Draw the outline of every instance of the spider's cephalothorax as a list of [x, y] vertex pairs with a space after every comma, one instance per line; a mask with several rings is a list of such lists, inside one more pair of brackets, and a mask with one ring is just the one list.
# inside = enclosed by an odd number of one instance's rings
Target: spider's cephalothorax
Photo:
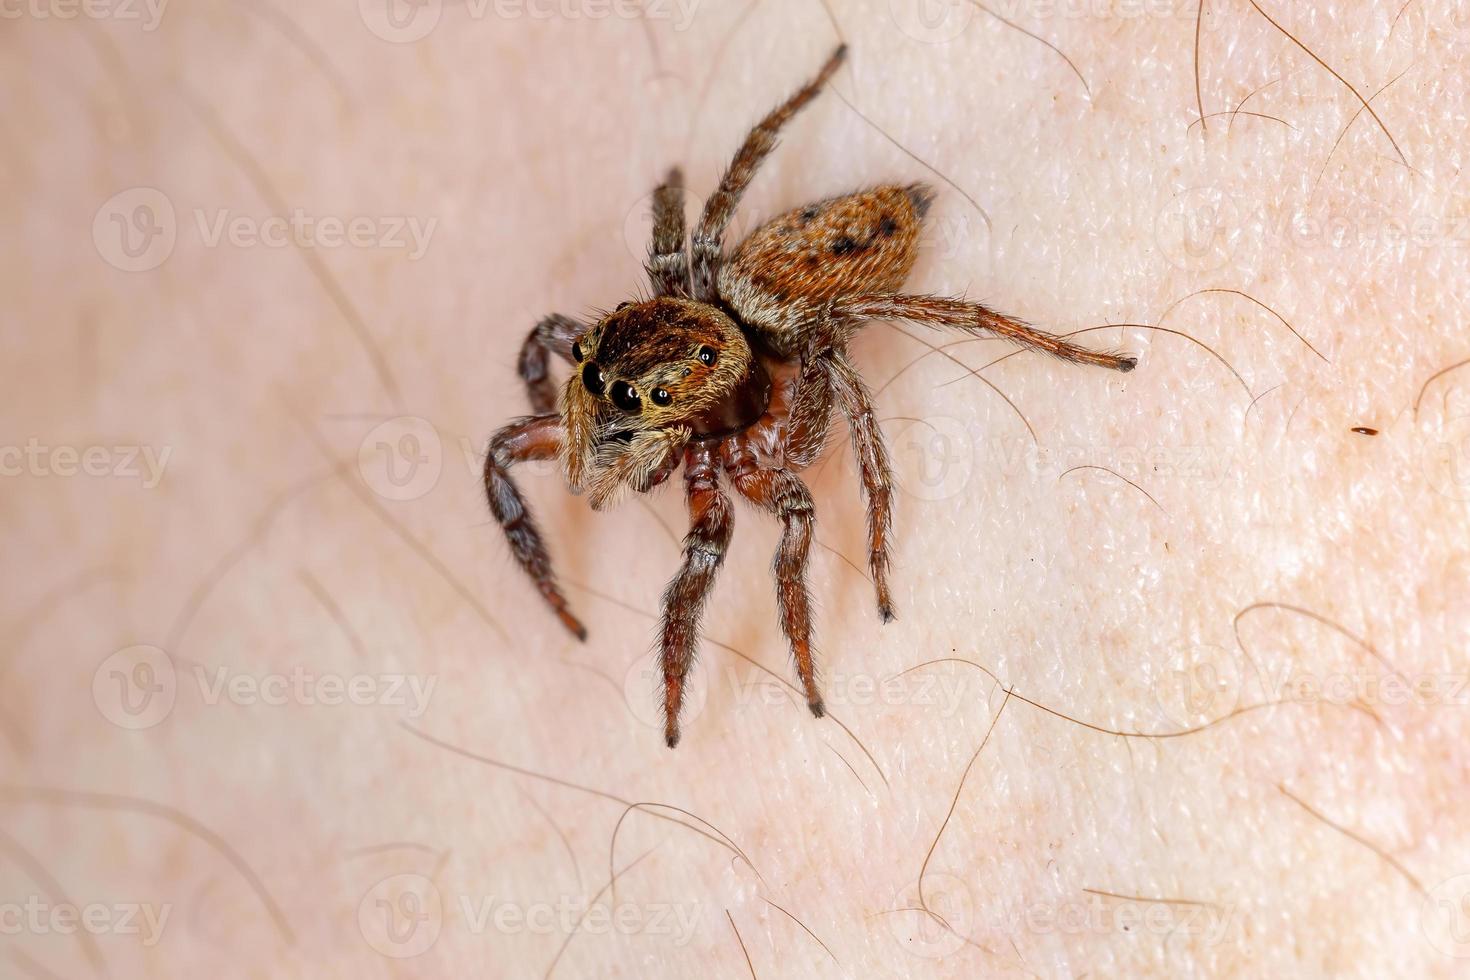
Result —
[[[492, 437], [483, 473], [488, 502], [518, 561], [565, 625], [581, 639], [586, 635], [556, 583], [545, 545], [508, 470], [516, 461], [560, 458], [571, 488], [586, 491], [594, 508], [606, 507], [622, 490], [648, 491], [683, 466], [691, 524], [680, 569], [664, 594], [660, 652], [664, 677], [665, 739], [675, 746], [685, 680], [693, 661], [698, 621], [732, 534], [731, 505], [723, 485], [780, 519], [784, 528], [774, 567], [780, 615], [809, 707], [818, 718], [824, 710], [811, 649], [811, 621], [805, 574], [814, 528], [814, 505], [799, 473], [821, 453], [834, 411], [845, 416], [867, 501], [869, 561], [880, 615], [887, 622], [893, 615], [888, 582], [892, 486], [891, 468], [867, 387], [847, 357], [848, 340], [866, 323], [892, 319], [989, 333], [1072, 362], [1130, 371], [1134, 358], [1090, 350], [964, 299], [899, 293], [916, 258], [921, 226], [933, 196], [924, 185], [885, 185], [797, 208], [766, 223], [725, 256], [722, 239], [739, 201], [782, 126], [815, 96], [844, 60], [845, 48], [836, 50], [815, 78], [765, 118], [746, 138], [690, 235], [684, 225], [682, 177], [676, 168], [656, 191], [647, 269], [655, 298], [622, 305], [590, 326], [553, 314], [535, 326], [522, 347], [518, 368], [536, 414], [511, 423]], [[559, 399], [547, 370], [551, 353], [572, 365]]]
[[563, 453], [569, 484], [579, 489], [589, 477], [593, 507], [601, 508], [624, 486], [644, 491], [669, 471], [663, 468], [674, 445], [694, 440], [707, 441], [733, 435], [758, 421], [770, 403], [770, 377], [739, 326], [715, 305], [667, 295], [640, 303], [625, 303], [572, 342], [573, 371], [566, 384], [561, 405], [567, 433]]

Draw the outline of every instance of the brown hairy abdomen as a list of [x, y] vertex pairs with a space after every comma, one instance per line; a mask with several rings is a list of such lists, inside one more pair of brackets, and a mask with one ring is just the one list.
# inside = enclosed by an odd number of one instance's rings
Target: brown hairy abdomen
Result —
[[933, 193], [922, 184], [905, 186], [886, 185], [794, 209], [762, 225], [739, 245], [720, 271], [719, 293], [746, 324], [757, 329], [774, 348], [787, 353], [794, 342], [792, 331], [806, 323], [823, 303], [846, 296], [899, 290], [916, 260], [922, 222]]

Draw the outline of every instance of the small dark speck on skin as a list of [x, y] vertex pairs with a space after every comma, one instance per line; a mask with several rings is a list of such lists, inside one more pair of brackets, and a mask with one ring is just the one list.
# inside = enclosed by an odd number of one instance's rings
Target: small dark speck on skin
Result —
[[1379, 434], [1379, 430], [1378, 429], [1366, 426], [1355, 426], [1350, 430], [1354, 433], [1367, 436], [1375, 436]]

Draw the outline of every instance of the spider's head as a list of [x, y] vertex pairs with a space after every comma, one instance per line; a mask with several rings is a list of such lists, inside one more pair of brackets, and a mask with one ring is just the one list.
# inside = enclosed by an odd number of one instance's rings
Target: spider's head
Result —
[[713, 305], [672, 297], [662, 297], [642, 302], [622, 304], [578, 338], [573, 347], [574, 368], [563, 393], [562, 408], [567, 430], [566, 463], [569, 482], [579, 488], [598, 448], [608, 443], [627, 442], [640, 432], [685, 425], [699, 431], [701, 421], [730, 399], [755, 365], [750, 345], [736, 323]]

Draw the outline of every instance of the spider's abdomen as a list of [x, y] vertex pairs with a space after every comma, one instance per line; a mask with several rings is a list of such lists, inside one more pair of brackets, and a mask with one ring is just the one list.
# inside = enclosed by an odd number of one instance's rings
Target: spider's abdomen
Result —
[[718, 287], [721, 297], [746, 324], [756, 329], [782, 354], [791, 354], [797, 341], [792, 331], [809, 321], [823, 303], [842, 297], [898, 291], [906, 279], [917, 256], [922, 221], [932, 199], [932, 192], [921, 183], [907, 186], [882, 186], [794, 209], [767, 222], [740, 243], [719, 272]]

